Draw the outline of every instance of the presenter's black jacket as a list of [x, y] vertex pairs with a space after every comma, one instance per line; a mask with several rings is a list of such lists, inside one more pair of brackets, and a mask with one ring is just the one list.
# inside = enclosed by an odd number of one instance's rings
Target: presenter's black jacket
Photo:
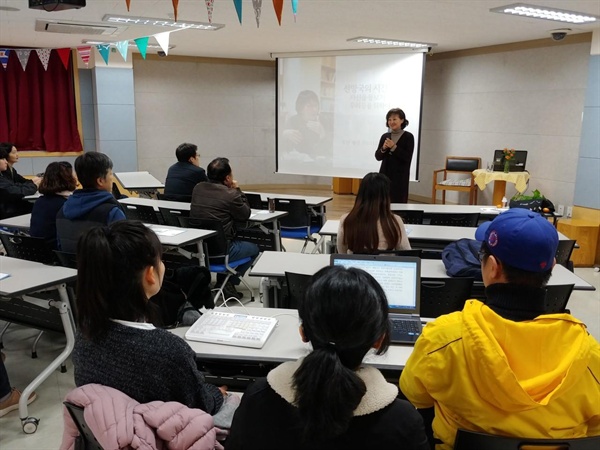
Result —
[[182, 201], [190, 201], [194, 187], [200, 182], [207, 182], [207, 177], [204, 169], [196, 166], [188, 162], [177, 162], [169, 168], [166, 179], [165, 184], [164, 194], [171, 199]]
[[387, 138], [391, 138], [391, 133], [386, 133], [381, 136], [375, 155], [376, 160], [381, 161], [379, 173], [385, 174], [391, 180], [391, 187], [390, 191], [392, 203], [408, 203], [409, 185], [410, 169], [414, 148], [414, 137], [409, 131], [404, 131], [398, 140], [396, 149], [392, 152], [388, 150], [384, 152], [382, 150], [383, 144]]
[[3, 219], [29, 213], [31, 212], [31, 204], [22, 198], [26, 196], [35, 194], [37, 187], [31, 180], [28, 180], [18, 174], [14, 170], [8, 169], [0, 174], [0, 219]]

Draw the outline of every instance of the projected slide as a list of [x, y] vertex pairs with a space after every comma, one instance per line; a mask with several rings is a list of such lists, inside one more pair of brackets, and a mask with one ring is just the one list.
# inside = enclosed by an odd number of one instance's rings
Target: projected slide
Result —
[[396, 107], [403, 109], [410, 123], [406, 130], [415, 135], [415, 150], [411, 167], [411, 180], [417, 179], [418, 156], [424, 57], [423, 52], [367, 55], [278, 58], [277, 94], [277, 169], [279, 173], [360, 178], [369, 172], [378, 171], [380, 163], [373, 158], [380, 136], [388, 131], [385, 119], [386, 111]]

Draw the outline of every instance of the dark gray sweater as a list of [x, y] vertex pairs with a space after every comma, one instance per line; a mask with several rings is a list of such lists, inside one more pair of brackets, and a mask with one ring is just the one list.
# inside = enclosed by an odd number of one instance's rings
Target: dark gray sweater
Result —
[[164, 401], [176, 401], [192, 408], [198, 408], [212, 415], [219, 411], [223, 402], [223, 395], [216, 386], [206, 383], [202, 374], [197, 368], [194, 352], [184, 340], [163, 329], [144, 330], [127, 326], [117, 323], [111, 323], [108, 332], [102, 337], [92, 341], [85, 338], [78, 331], [72, 356], [75, 382], [78, 387], [90, 383], [96, 383], [115, 388], [141, 403], [146, 403], [157, 400]]

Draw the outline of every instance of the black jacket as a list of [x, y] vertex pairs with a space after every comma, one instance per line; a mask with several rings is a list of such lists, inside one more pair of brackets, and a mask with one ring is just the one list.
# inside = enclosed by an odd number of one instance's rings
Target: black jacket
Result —
[[30, 180], [25, 179], [13, 170], [9, 169], [0, 174], [0, 219], [12, 217], [24, 214], [31, 212], [31, 204], [23, 199], [23, 197], [34, 194], [37, 190], [37, 186]]
[[196, 166], [188, 162], [177, 162], [169, 168], [166, 179], [165, 184], [164, 194], [170, 198], [184, 201], [190, 201], [193, 189], [200, 182], [207, 182], [207, 177], [204, 169]]

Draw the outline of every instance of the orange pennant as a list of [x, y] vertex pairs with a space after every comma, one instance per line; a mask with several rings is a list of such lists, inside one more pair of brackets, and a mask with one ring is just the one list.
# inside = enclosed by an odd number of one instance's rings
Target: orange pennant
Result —
[[273, 0], [273, 4], [278, 21], [280, 26], [281, 26], [282, 13], [283, 5], [283, 0]]
[[177, 22], [178, 8], [177, 10], [178, 6], [179, 0], [172, 0], [173, 7], [174, 11], [174, 18], [175, 22]]
[[71, 49], [69, 48], [62, 48], [58, 49], [55, 49], [59, 56], [62, 62], [65, 69], [68, 69], [69, 61], [71, 53]]
[[125, 0], [126, 2], [127, 10], [129, 13], [130, 9], [130, 1], [132, 0]]

